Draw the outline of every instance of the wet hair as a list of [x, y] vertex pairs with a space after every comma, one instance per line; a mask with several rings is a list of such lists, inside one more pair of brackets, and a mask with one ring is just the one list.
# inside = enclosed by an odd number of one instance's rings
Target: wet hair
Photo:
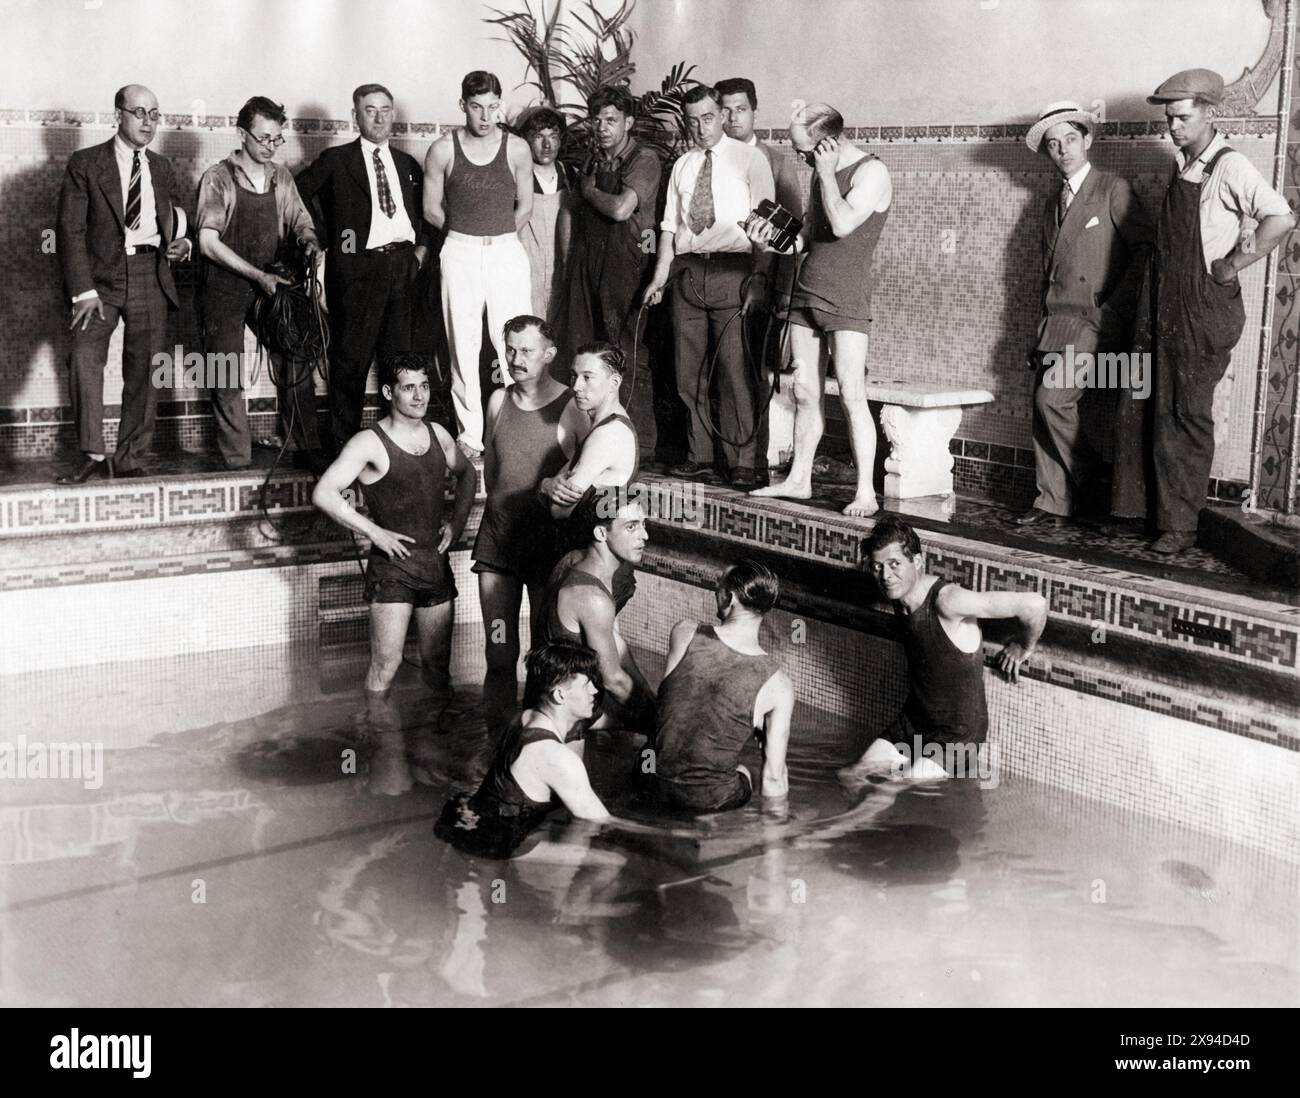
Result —
[[712, 98], [716, 105], [721, 109], [721, 98], [718, 88], [705, 84], [700, 84], [693, 87], [684, 94], [682, 100], [682, 107], [700, 102], [708, 98]]
[[757, 614], [766, 614], [775, 604], [779, 595], [779, 582], [775, 574], [764, 565], [750, 558], [745, 558], [725, 570], [717, 581], [716, 592], [719, 614], [731, 604], [733, 597], [745, 608]]
[[598, 527], [611, 528], [619, 512], [627, 506], [640, 503], [647, 492], [643, 485], [597, 485], [590, 488], [575, 506], [570, 519], [574, 529], [580, 533], [584, 547], [595, 542], [594, 530]]
[[393, 103], [394, 97], [387, 87], [378, 83], [367, 83], [359, 86], [352, 92], [352, 100], [355, 109], [361, 100], [370, 94], [382, 93]]
[[432, 372], [429, 356], [418, 352], [406, 352], [387, 355], [381, 362], [379, 372], [380, 389], [385, 385], [396, 387], [401, 371], [422, 372], [431, 378]]
[[532, 315], [524, 314], [513, 317], [506, 322], [503, 329], [503, 338], [508, 335], [521, 333], [530, 328], [536, 328], [541, 335], [553, 345], [557, 343], [556, 333], [550, 324], [542, 318]]
[[594, 116], [605, 107], [612, 107], [627, 117], [634, 114], [634, 100], [629, 88], [624, 85], [604, 85], [597, 89], [588, 100], [587, 107], [589, 116]]
[[533, 110], [528, 116], [519, 132], [524, 139], [530, 139], [542, 130], [554, 129], [563, 137], [567, 128], [567, 124], [562, 114], [558, 111], [548, 106], [542, 106]]
[[919, 537], [910, 525], [892, 516], [888, 516], [878, 522], [863, 543], [863, 558], [867, 562], [875, 553], [897, 543], [909, 558], [914, 558], [921, 554], [922, 546]]
[[468, 100], [476, 96], [489, 93], [495, 96], [500, 96], [502, 92], [501, 84], [495, 74], [484, 70], [475, 70], [465, 75], [461, 82], [461, 100]]
[[525, 657], [526, 675], [523, 702], [524, 708], [536, 708], [545, 701], [549, 692], [577, 675], [585, 675], [599, 691], [604, 689], [598, 656], [591, 648], [574, 640], [563, 638], [532, 648]]
[[809, 138], [816, 143], [827, 137], [839, 139], [844, 129], [844, 121], [842, 115], [835, 108], [821, 102], [801, 107], [792, 115], [791, 123], [803, 125], [807, 129]]
[[626, 356], [622, 350], [608, 342], [598, 341], [592, 341], [578, 347], [574, 354], [574, 363], [581, 355], [593, 355], [599, 358], [611, 374], [621, 378], [625, 371], [626, 361]]
[[287, 119], [283, 106], [264, 96], [253, 96], [241, 107], [236, 120], [236, 126], [246, 131], [250, 131], [256, 117], [262, 117], [277, 124], [284, 125]]
[[731, 95], [744, 94], [747, 98], [752, 111], [757, 108], [756, 88], [753, 82], [747, 78], [737, 77], [718, 81], [715, 86], [717, 92], [720, 97]]

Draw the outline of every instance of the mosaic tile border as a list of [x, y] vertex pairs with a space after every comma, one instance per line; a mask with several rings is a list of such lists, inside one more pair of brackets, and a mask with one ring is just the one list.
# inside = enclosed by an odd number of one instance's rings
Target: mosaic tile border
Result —
[[[1052, 618], [1089, 628], [1100, 626], [1137, 640], [1190, 649], [1230, 662], [1300, 677], [1300, 607], [1193, 588], [1176, 582], [1034, 552], [980, 543], [939, 531], [922, 530], [930, 571], [978, 590], [1035, 590], [1049, 600]], [[861, 566], [861, 541], [871, 527], [797, 504], [756, 504], [725, 493], [707, 493], [700, 532], [856, 570]], [[1230, 643], [1174, 631], [1176, 621], [1229, 632]]]
[[[1167, 716], [1173, 716], [1220, 731], [1271, 744], [1300, 754], [1300, 720], [1274, 719], [1241, 703], [1203, 698], [1169, 684], [1147, 682], [1136, 676], [1125, 679], [1111, 670], [1102, 670], [1047, 652], [1021, 670], [1026, 678], [1106, 699]], [[802, 590], [796, 595], [783, 594], [779, 606], [855, 630], [896, 641], [881, 626], [888, 623], [888, 618], [863, 606], [837, 601]], [[699, 588], [711, 589], [719, 568], [647, 548], [640, 569]], [[998, 653], [1000, 645], [986, 641], [983, 649], [987, 664]]]
[[[848, 139], [876, 143], [933, 143], [959, 141], [997, 141], [1022, 142], [1030, 127], [1029, 122], [984, 124], [950, 123], [845, 126]], [[0, 126], [30, 125], [114, 129], [114, 112], [26, 108], [0, 108]], [[1168, 135], [1164, 120], [1150, 119], [1104, 121], [1095, 128], [1099, 138], [1116, 140]], [[1280, 121], [1275, 114], [1216, 118], [1216, 126], [1229, 135], [1275, 135]], [[171, 130], [234, 130], [237, 117], [226, 115], [201, 116], [175, 113], [164, 115], [165, 124]], [[304, 117], [290, 119], [290, 132], [310, 135], [356, 134], [351, 120]], [[458, 122], [395, 121], [392, 128], [395, 136], [433, 138], [462, 124]], [[761, 128], [754, 131], [761, 141], [789, 142], [787, 128]]]

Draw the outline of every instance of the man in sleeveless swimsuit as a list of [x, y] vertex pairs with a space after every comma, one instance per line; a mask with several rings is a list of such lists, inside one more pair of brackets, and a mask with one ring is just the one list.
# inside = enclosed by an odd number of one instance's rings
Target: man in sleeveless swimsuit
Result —
[[723, 811], [744, 806], [753, 794], [753, 781], [747, 768], [738, 763], [743, 749], [754, 734], [763, 746], [761, 794], [765, 801], [782, 805], [789, 791], [785, 760], [794, 702], [793, 681], [758, 641], [763, 619], [775, 604], [780, 591], [776, 577], [766, 566], [746, 559], [724, 571], [715, 586], [719, 625], [705, 627], [690, 619], [676, 623], [670, 635], [666, 675], [660, 686], [655, 770], [659, 791], [671, 805], [697, 812]]
[[[329, 517], [372, 541], [364, 592], [370, 607], [371, 658], [365, 684], [367, 692], [387, 691], [400, 665], [411, 614], [415, 613], [425, 682], [440, 698], [450, 697], [449, 670], [455, 587], [447, 554], [463, 531], [475, 494], [478, 475], [442, 426], [424, 421], [429, 399], [429, 364], [426, 356], [412, 353], [387, 358], [381, 366], [381, 391], [391, 410], [374, 427], [357, 432], [322, 476], [313, 492], [312, 503]], [[369, 518], [354, 510], [344, 495], [359, 480]], [[449, 472], [457, 478], [453, 514], [444, 518], [445, 479]]]
[[566, 737], [582, 721], [591, 717], [602, 685], [598, 657], [588, 648], [575, 642], [564, 640], [535, 647], [527, 654], [524, 708], [500, 741], [482, 783], [473, 795], [456, 795], [446, 803], [434, 833], [468, 854], [504, 858], [561, 802], [577, 820], [606, 820], [610, 815], [593, 789], [581, 758], [565, 746]]
[[877, 523], [864, 546], [869, 569], [886, 598], [892, 602], [907, 658], [908, 697], [900, 717], [875, 739], [858, 762], [839, 771], [840, 777], [851, 781], [883, 770], [920, 779], [975, 775], [988, 726], [980, 619], [1017, 619], [1023, 635], [1007, 644], [996, 658], [997, 665], [1012, 683], [1038, 643], [1047, 619], [1048, 602], [1035, 592], [976, 592], [926, 574], [921, 543], [912, 527], [890, 516]]
[[527, 587], [533, 622], [532, 636], [536, 637], [546, 582], [560, 552], [552, 518], [538, 489], [545, 477], [557, 475], [591, 426], [587, 417], [575, 404], [573, 391], [553, 378], [549, 368], [556, 355], [555, 336], [549, 324], [535, 315], [514, 316], [505, 326], [506, 363], [510, 384], [493, 392], [488, 403], [484, 473], [487, 498], [473, 551], [485, 632], [487, 670], [483, 692], [489, 731], [498, 731], [516, 707], [516, 674], [519, 652], [519, 620], [523, 589]]
[[[799, 267], [789, 313], [794, 395], [794, 456], [786, 479], [752, 491], [756, 495], [808, 500], [812, 493], [812, 466], [824, 427], [821, 408], [825, 379], [826, 351], [833, 356], [841, 401], [847, 415], [858, 482], [854, 499], [844, 508], [845, 514], [866, 516], [879, 509], [873, 483], [876, 437], [866, 392], [867, 361], [873, 255], [892, 200], [892, 184], [883, 162], [842, 138], [843, 120], [839, 112], [822, 103], [800, 108], [791, 118], [790, 137], [795, 150], [816, 169], [808, 216], [793, 248], [807, 255]], [[768, 245], [773, 229], [764, 219], [751, 220], [748, 232], [756, 243]]]
[[632, 566], [641, 559], [647, 539], [645, 513], [638, 499], [642, 489], [634, 484], [629, 487], [598, 486], [582, 498], [571, 517], [576, 528], [588, 530], [586, 547], [577, 559], [566, 558], [554, 569], [547, 587], [540, 631], [535, 641], [568, 639], [582, 642], [597, 653], [605, 689], [603, 712], [610, 726], [652, 733], [654, 720], [654, 694], [617, 627], [614, 580], [621, 565]]
[[484, 312], [498, 362], [503, 361], [503, 329], [506, 319], [531, 312], [531, 279], [529, 261], [519, 235], [532, 213], [534, 182], [532, 157], [526, 141], [500, 128], [501, 85], [493, 73], [475, 70], [462, 79], [460, 106], [466, 122], [432, 143], [425, 160], [424, 217], [429, 223], [446, 232], [440, 258], [442, 304], [452, 360], [452, 398], [459, 426], [458, 442], [469, 457], [482, 453], [484, 424], [479, 369], [479, 359]]
[[[1231, 148], [1213, 125], [1215, 109], [1225, 96], [1222, 76], [1208, 69], [1191, 69], [1167, 79], [1147, 100], [1163, 107], [1171, 138], [1178, 151], [1177, 169], [1165, 195], [1159, 218], [1154, 266], [1154, 467], [1157, 538], [1151, 549], [1162, 554], [1178, 554], [1195, 544], [1200, 512], [1205, 503], [1215, 450], [1213, 398], [1246, 323], [1238, 273], [1261, 259], [1286, 238], [1296, 222], [1287, 200], [1273, 190], [1245, 156]], [[1242, 241], [1242, 222], [1247, 217], [1257, 223], [1249, 245]]]
[[[256, 96], [245, 102], [236, 121], [242, 147], [204, 173], [199, 184], [197, 213], [198, 245], [204, 258], [198, 295], [205, 352], [242, 365], [245, 359], [245, 320], [258, 292], [272, 297], [285, 278], [268, 271], [284, 238], [294, 238], [309, 258], [319, 251], [315, 229], [289, 169], [273, 162], [287, 116], [282, 107], [266, 97]], [[283, 431], [298, 461], [318, 472], [324, 468], [316, 417], [314, 371], [307, 367], [295, 379], [280, 374], [277, 394]], [[243, 387], [243, 369], [237, 368], [210, 390], [219, 452], [228, 468], [243, 468], [251, 464], [252, 442]]]

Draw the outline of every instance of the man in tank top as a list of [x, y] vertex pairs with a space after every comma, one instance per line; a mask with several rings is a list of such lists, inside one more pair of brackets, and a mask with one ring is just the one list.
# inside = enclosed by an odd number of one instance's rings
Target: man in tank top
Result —
[[[463, 531], [475, 494], [478, 475], [442, 426], [424, 420], [429, 400], [429, 362], [424, 355], [410, 353], [387, 358], [381, 365], [381, 393], [390, 403], [389, 414], [351, 438], [338, 458], [321, 477], [312, 495], [313, 504], [334, 520], [369, 539], [372, 545], [366, 575], [365, 597], [370, 606], [371, 658], [365, 685], [368, 691], [385, 692], [399, 669], [412, 612], [416, 617], [422, 664], [427, 685], [443, 699], [450, 696], [449, 669], [455, 588], [447, 553]], [[446, 474], [457, 477], [452, 516], [443, 516]], [[369, 518], [351, 507], [351, 486], [360, 481]]]
[[582, 721], [590, 718], [602, 685], [598, 658], [588, 647], [564, 640], [535, 647], [527, 654], [524, 708], [500, 741], [484, 778], [476, 793], [456, 795], [446, 803], [434, 833], [466, 853], [490, 857], [508, 857], [530, 831], [561, 802], [577, 820], [606, 820], [610, 815], [592, 787], [583, 762], [575, 752], [565, 747], [566, 736]]
[[586, 415], [575, 406], [573, 391], [553, 378], [549, 368], [556, 355], [555, 336], [548, 322], [534, 315], [514, 316], [505, 326], [506, 365], [510, 384], [493, 392], [488, 403], [484, 458], [484, 479], [487, 497], [473, 552], [485, 631], [486, 665], [484, 699], [489, 731], [498, 731], [516, 707], [519, 619], [523, 589], [527, 587], [535, 637], [546, 583], [560, 553], [552, 519], [538, 490], [543, 478], [556, 475], [572, 455], [591, 425]]
[[789, 788], [785, 761], [795, 695], [790, 677], [762, 647], [758, 637], [765, 616], [775, 604], [779, 593], [778, 579], [767, 567], [748, 559], [724, 570], [715, 589], [719, 625], [705, 627], [692, 620], [679, 621], [671, 631], [665, 679], [660, 684], [655, 766], [658, 789], [668, 803], [695, 812], [723, 811], [744, 806], [753, 794], [753, 779], [739, 757], [752, 735], [758, 737], [763, 750], [761, 794], [766, 802], [783, 805]]
[[581, 555], [570, 554], [555, 567], [548, 584], [539, 632], [535, 642], [571, 639], [587, 645], [598, 654], [605, 691], [603, 707], [604, 725], [652, 733], [654, 721], [654, 692], [639, 668], [617, 625], [614, 585], [620, 566], [632, 566], [641, 559], [648, 538], [640, 486], [598, 486], [585, 495], [574, 510], [571, 522], [588, 533]]
[[[824, 426], [821, 409], [827, 352], [833, 356], [841, 401], [848, 419], [857, 477], [856, 497], [843, 509], [848, 515], [871, 516], [878, 508], [873, 482], [876, 436], [866, 393], [868, 338], [871, 320], [872, 258], [892, 200], [892, 184], [883, 162], [842, 138], [844, 123], [839, 112], [823, 103], [799, 108], [791, 118], [790, 137], [794, 148], [815, 170], [808, 214], [793, 250], [806, 255], [799, 266], [789, 312], [794, 404], [794, 457], [786, 478], [750, 493], [754, 495], [810, 499], [812, 466]], [[771, 225], [756, 217], [749, 224], [750, 239], [765, 245], [771, 240]]]
[[446, 235], [440, 256], [442, 305], [452, 360], [452, 398], [459, 426], [458, 442], [469, 457], [482, 453], [484, 425], [479, 367], [484, 311], [498, 362], [502, 361], [504, 321], [531, 310], [531, 278], [529, 261], [519, 235], [532, 213], [534, 187], [532, 156], [526, 141], [500, 128], [501, 86], [495, 74], [475, 70], [462, 79], [459, 105], [466, 122], [432, 143], [425, 160], [424, 217]]
[[1022, 636], [1006, 644], [995, 661], [1010, 682], [1017, 683], [1020, 668], [1035, 649], [1047, 619], [1048, 604], [1040, 594], [1025, 592], [975, 592], [925, 573], [922, 547], [915, 530], [892, 515], [877, 523], [863, 547], [867, 566], [886, 598], [892, 602], [906, 655], [909, 692], [902, 714], [874, 740], [858, 762], [838, 772], [846, 781], [884, 770], [921, 779], [951, 776], [987, 776], [979, 756], [987, 736], [988, 722], [980, 619], [1017, 619]]

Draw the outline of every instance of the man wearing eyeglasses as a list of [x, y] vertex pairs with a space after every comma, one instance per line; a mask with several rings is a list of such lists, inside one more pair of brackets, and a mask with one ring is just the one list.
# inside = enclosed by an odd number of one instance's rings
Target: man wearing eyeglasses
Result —
[[416, 158], [390, 146], [394, 99], [382, 84], [368, 83], [353, 91], [353, 120], [361, 135], [355, 142], [327, 149], [297, 177], [297, 187], [328, 247], [325, 284], [330, 323], [330, 394], [332, 449], [335, 453], [360, 429], [367, 378], [372, 360], [411, 351], [414, 282], [428, 252], [428, 235], [421, 216], [423, 172]]
[[[75, 472], [58, 478], [59, 483], [81, 483], [93, 477], [142, 475], [142, 460], [151, 449], [158, 395], [151, 383], [151, 362], [167, 341], [166, 312], [180, 303], [169, 263], [189, 257], [191, 248], [181, 196], [170, 160], [147, 149], [158, 129], [160, 118], [156, 96], [142, 85], [128, 85], [118, 90], [114, 99], [117, 133], [107, 142], [74, 152], [68, 162], [59, 198], [57, 244], [64, 280], [71, 300], [71, 400], [84, 462]], [[103, 378], [109, 343], [120, 319], [125, 325], [122, 359], [121, 415], [115, 453], [109, 458], [103, 432]]]
[[[208, 378], [216, 426], [218, 449], [227, 469], [244, 468], [251, 463], [252, 441], [242, 383], [244, 378], [245, 319], [257, 293], [273, 296], [278, 285], [289, 280], [267, 270], [276, 258], [281, 241], [293, 237], [309, 259], [319, 251], [314, 225], [287, 167], [273, 162], [277, 148], [285, 142], [281, 133], [286, 117], [283, 107], [266, 97], [256, 95], [242, 106], [236, 122], [242, 145], [229, 156], [207, 170], [200, 181], [196, 218], [199, 249], [204, 258], [198, 302], [207, 361], [237, 364]], [[322, 473], [328, 466], [320, 447], [315, 410], [314, 372], [310, 365], [277, 361], [276, 365], [278, 401], [283, 431], [296, 464]]]

